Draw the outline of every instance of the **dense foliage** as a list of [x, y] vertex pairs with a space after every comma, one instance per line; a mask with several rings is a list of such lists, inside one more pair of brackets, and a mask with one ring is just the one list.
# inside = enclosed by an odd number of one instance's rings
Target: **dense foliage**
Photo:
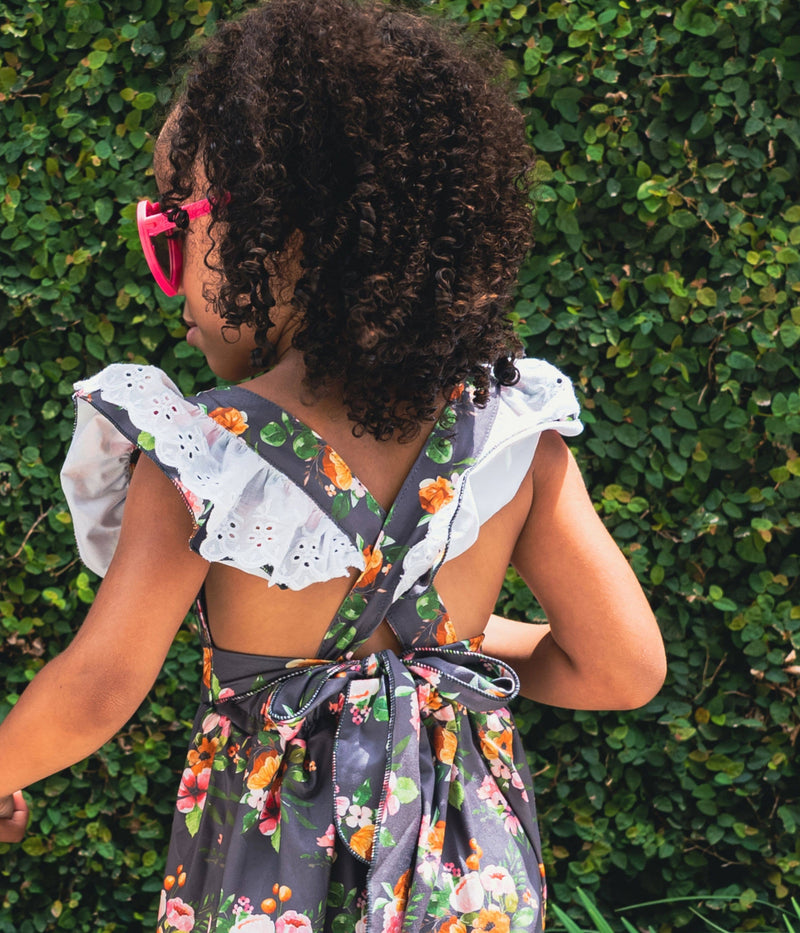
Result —
[[[662, 694], [643, 711], [628, 714], [576, 713], [520, 705], [520, 719], [536, 770], [551, 889], [563, 907], [577, 881], [604, 908], [662, 897], [728, 895], [707, 905], [726, 926], [765, 930], [778, 919], [760, 901], [779, 905], [800, 882], [800, 780], [794, 746], [800, 729], [798, 563], [800, 393], [796, 352], [800, 337], [800, 13], [790, 0], [690, 0], [679, 2], [440, 0], [447, 15], [471, 21], [505, 47], [539, 157], [535, 192], [539, 242], [524, 270], [514, 314], [531, 354], [548, 357], [576, 380], [588, 429], [574, 446], [599, 509], [652, 597], [668, 644], [671, 672]], [[99, 582], [79, 565], [57, 475], [72, 428], [70, 383], [114, 360], [157, 361], [189, 392], [212, 378], [184, 342], [177, 304], [158, 300], [139, 251], [133, 216], [136, 199], [154, 193], [149, 167], [158, 110], [169, 97], [164, 81], [186, 40], [242, 6], [241, 0], [33, 0], [6, 5], [0, 31], [1, 294], [0, 541], [6, 567], [0, 586], [4, 714], [39, 667], [68, 642]], [[194, 635], [181, 632], [163, 673], [135, 720], [97, 755], [31, 789], [34, 823], [22, 847], [0, 846], [0, 932], [152, 929], [170, 812], [196, 683]], [[538, 607], [512, 573], [500, 609], [535, 619]], [[639, 915], [666, 930], [692, 924], [693, 916], [679, 904]]]

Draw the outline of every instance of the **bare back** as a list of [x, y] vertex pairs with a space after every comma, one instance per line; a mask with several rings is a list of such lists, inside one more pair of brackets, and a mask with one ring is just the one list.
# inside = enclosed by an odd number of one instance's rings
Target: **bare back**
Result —
[[[349, 577], [316, 583], [299, 590], [280, 589], [239, 570], [219, 563], [211, 565], [204, 587], [211, 634], [217, 647], [243, 653], [293, 657], [314, 657], [329, 624], [359, 574], [354, 569]], [[279, 367], [247, 384], [246, 388], [280, 405], [313, 430], [335, 449], [384, 510], [388, 511], [428, 438], [432, 425], [426, 425], [412, 442], [380, 441], [369, 435], [354, 437], [344, 406], [329, 399], [310, 404], [298, 393], [296, 373]], [[435, 583], [459, 639], [469, 638], [482, 633], [496, 601], [518, 537], [531, 506], [531, 483], [523, 483], [514, 498], [482, 527], [478, 541], [463, 554], [443, 564]], [[397, 647], [397, 641], [388, 625], [384, 622], [356, 653], [360, 656], [378, 650]]]

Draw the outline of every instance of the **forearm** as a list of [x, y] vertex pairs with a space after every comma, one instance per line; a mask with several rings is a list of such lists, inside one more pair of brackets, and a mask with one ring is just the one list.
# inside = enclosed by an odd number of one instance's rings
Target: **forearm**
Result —
[[663, 653], [658, 649], [657, 636], [651, 632], [649, 640], [643, 638], [638, 626], [621, 624], [619, 619], [598, 619], [596, 624], [570, 630], [568, 626], [519, 622], [492, 615], [487, 627], [483, 651], [500, 658], [514, 668], [520, 680], [520, 694], [530, 699], [553, 706], [576, 709], [630, 709], [645, 705], [655, 694], [664, 680]]
[[98, 749], [124, 725], [138, 706], [139, 698], [117, 689], [112, 697], [108, 692], [111, 688], [82, 668], [67, 651], [50, 662], [39, 672], [0, 726], [0, 748], [5, 750], [0, 759], [0, 796], [4, 796], [80, 761]]

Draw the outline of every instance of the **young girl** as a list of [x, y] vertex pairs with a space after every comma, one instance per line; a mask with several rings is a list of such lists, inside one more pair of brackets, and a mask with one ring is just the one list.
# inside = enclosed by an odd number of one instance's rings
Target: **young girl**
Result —
[[[577, 402], [566, 378], [544, 361], [516, 360], [518, 345], [505, 314], [531, 227], [525, 182], [531, 160], [522, 118], [487, 75], [489, 63], [433, 22], [368, 0], [273, 0], [220, 29], [200, 52], [155, 147], [159, 204], [141, 203], [138, 223], [149, 265], [165, 292], [184, 295], [187, 337], [222, 379], [240, 384], [184, 398], [163, 371], [118, 363], [76, 386], [77, 421], [63, 476], [83, 560], [105, 579], [74, 642], [38, 674], [0, 728], [0, 745], [18, 750], [0, 764], [0, 841], [20, 840], [28, 814], [17, 790], [92, 753], [124, 725], [152, 686], [178, 627], [195, 598], [204, 657], [201, 702], [179, 788], [158, 931], [540, 931], [545, 891], [530, 777], [508, 704], [519, 690], [536, 701], [571, 708], [632, 708], [647, 702], [663, 682], [664, 654], [655, 620], [628, 565], [598, 519], [562, 436], [580, 433]], [[511, 562], [543, 606], [550, 624], [533, 626], [490, 615]]]

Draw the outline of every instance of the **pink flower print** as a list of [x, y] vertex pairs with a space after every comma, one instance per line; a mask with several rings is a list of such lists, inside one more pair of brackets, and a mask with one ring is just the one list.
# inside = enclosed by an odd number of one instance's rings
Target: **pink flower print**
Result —
[[500, 780], [509, 781], [511, 778], [511, 771], [507, 764], [501, 761], [500, 758], [495, 758], [490, 761], [490, 769], [493, 775]]
[[471, 870], [455, 886], [449, 897], [450, 906], [456, 911], [462, 913], [470, 913], [480, 910], [484, 902], [484, 890], [479, 873]]
[[478, 796], [480, 799], [489, 801], [492, 806], [497, 807], [502, 807], [506, 804], [504, 798], [499, 788], [493, 778], [488, 775], [486, 775], [477, 791]]
[[183, 497], [186, 503], [196, 519], [200, 517], [204, 510], [204, 501], [179, 481], [177, 479], [175, 482]]
[[395, 792], [397, 784], [397, 776], [394, 771], [390, 773], [385, 790], [385, 804], [384, 819], [389, 815], [393, 815], [397, 813], [400, 807], [400, 801]]
[[275, 933], [313, 933], [312, 927], [309, 918], [305, 915], [293, 910], [287, 910], [282, 916], [278, 918], [275, 928]]
[[507, 832], [514, 836], [519, 835], [521, 828], [521, 824], [517, 816], [509, 809], [505, 812], [504, 823], [504, 827]]
[[512, 876], [504, 867], [495, 865], [489, 865], [480, 872], [481, 881], [485, 890], [496, 897], [515, 894], [515, 887]]
[[316, 838], [317, 845], [324, 848], [328, 857], [332, 857], [333, 853], [333, 848], [335, 840], [335, 828], [332, 822], [323, 836]]
[[244, 897], [239, 897], [232, 909], [235, 915], [246, 914], [253, 914], [253, 907], [249, 898], [242, 896]]
[[195, 921], [194, 909], [180, 898], [174, 898], [167, 901], [166, 906], [166, 923], [182, 933], [189, 933], [193, 930]]
[[280, 822], [280, 811], [281, 807], [280, 798], [280, 786], [278, 786], [268, 792], [261, 815], [259, 823], [259, 831], [266, 836], [272, 836], [276, 831]]
[[380, 933], [401, 933], [403, 915], [397, 912], [396, 905], [393, 903], [388, 905], [384, 910], [383, 926]]
[[196, 807], [203, 809], [205, 803], [211, 772], [210, 768], [204, 769], [196, 775], [191, 768], [186, 768], [183, 773], [178, 793], [177, 807], [180, 812], [187, 813], [191, 811]]

